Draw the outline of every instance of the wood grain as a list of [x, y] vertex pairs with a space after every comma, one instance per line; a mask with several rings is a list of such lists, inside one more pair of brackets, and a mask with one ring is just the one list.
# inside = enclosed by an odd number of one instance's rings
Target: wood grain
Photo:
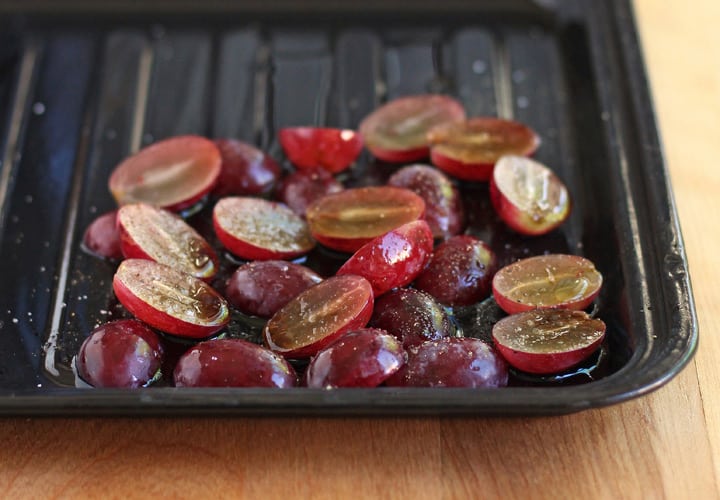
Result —
[[720, 4], [717, 0], [673, 1], [636, 0], [638, 19], [689, 257], [701, 331], [701, 347], [693, 363], [665, 387], [644, 398], [616, 406], [563, 417], [502, 419], [146, 419], [8, 419], [0, 421], [0, 498], [150, 497], [175, 498], [201, 497], [400, 498], [718, 498], [720, 470], [720, 319], [720, 265], [717, 258], [720, 239], [716, 214], [720, 213], [720, 136]]

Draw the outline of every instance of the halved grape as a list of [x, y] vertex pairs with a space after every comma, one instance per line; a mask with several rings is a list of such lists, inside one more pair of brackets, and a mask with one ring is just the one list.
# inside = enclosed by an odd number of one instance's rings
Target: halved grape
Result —
[[311, 204], [306, 213], [311, 232], [314, 238], [327, 247], [344, 252], [354, 252], [370, 240], [406, 223], [422, 218], [425, 211], [425, 204], [421, 197], [406, 189], [387, 186], [371, 187], [348, 189], [336, 194], [326, 196]]
[[312, 270], [304, 266], [284, 261], [254, 261], [240, 266], [229, 279], [226, 291], [226, 297], [230, 303], [245, 314], [268, 318], [284, 306], [292, 299], [311, 286], [320, 282], [322, 278]]
[[430, 295], [420, 290], [414, 289], [396, 289], [375, 300], [373, 315], [370, 321], [370, 326], [382, 329], [400, 339], [405, 348], [416, 346], [428, 340], [435, 340], [453, 335], [455, 329], [444, 308]]
[[294, 370], [284, 358], [264, 347], [239, 339], [219, 339], [202, 342], [189, 350], [179, 360], [174, 372], [174, 382], [177, 387], [264, 387], [283, 388], [294, 387], [297, 383], [297, 377]]
[[446, 175], [434, 168], [426, 165], [417, 164], [401, 168], [388, 179], [388, 185], [409, 189], [422, 197], [426, 205], [425, 219], [428, 223], [435, 238], [447, 238], [461, 232], [464, 226], [464, 214], [462, 198], [458, 190]]
[[261, 195], [269, 193], [281, 175], [281, 168], [274, 159], [252, 145], [235, 139], [218, 139], [214, 141], [219, 150], [222, 160], [220, 175], [213, 191], [218, 196], [241, 195]]
[[306, 127], [290, 127], [279, 130], [279, 141], [286, 155], [293, 164], [300, 169], [314, 169], [321, 168], [331, 173], [337, 173], [346, 169], [356, 160], [362, 149], [363, 145], [361, 136], [353, 130], [330, 128]]
[[533, 154], [541, 142], [538, 135], [530, 128], [519, 122], [490, 117], [479, 117], [460, 122], [444, 124], [430, 130], [426, 136], [430, 145], [432, 163], [449, 174], [459, 179], [474, 181], [486, 181], [490, 179], [495, 164], [501, 156], [510, 155], [527, 156]]
[[281, 354], [287, 358], [303, 358], [311, 356], [348, 331], [364, 327], [372, 316], [373, 300], [372, 287], [366, 279], [358, 276], [345, 275], [330, 278], [306, 290], [292, 300], [269, 320], [264, 331], [264, 339], [267, 346], [272, 350]]
[[483, 242], [469, 235], [458, 235], [449, 239], [437, 247], [433, 256], [428, 265], [415, 281], [415, 287], [425, 291], [431, 295], [441, 303], [448, 306], [468, 305], [481, 301], [490, 294], [492, 278], [496, 268], [496, 258], [490, 247]]
[[213, 223], [216, 234], [221, 243], [231, 252], [242, 259], [256, 260], [287, 259], [297, 257], [310, 251], [315, 245], [306, 223], [285, 205], [257, 198], [241, 197], [227, 197], [216, 202], [213, 213]]
[[494, 388], [506, 386], [508, 381], [508, 370], [506, 362], [497, 354], [493, 348], [481, 340], [470, 338], [449, 337], [426, 342], [417, 347], [408, 350], [408, 360], [404, 367], [386, 381], [386, 385], [412, 387], [454, 387], [477, 388]]
[[176, 211], [180, 211], [197, 203], [214, 187], [221, 170], [221, 158], [219, 150], [212, 141], [198, 136], [178, 136], [152, 144], [126, 159], [115, 168], [109, 180], [109, 188], [119, 205], [131, 203], [143, 202]]
[[120, 234], [116, 223], [117, 215], [117, 211], [115, 210], [101, 215], [94, 220], [87, 228], [84, 233], [82, 245], [84, 249], [96, 256], [103, 258], [118, 260], [123, 258], [121, 247]]
[[342, 387], [376, 387], [399, 370], [405, 362], [405, 353], [399, 341], [393, 336], [382, 330], [370, 328], [364, 328], [347, 333], [317, 353], [310, 363], [305, 374], [305, 380], [308, 387], [313, 388], [331, 389]]
[[337, 271], [336, 275], [352, 274], [364, 277], [371, 283], [375, 298], [394, 288], [404, 286], [412, 282], [425, 267], [430, 259], [433, 249], [433, 238], [428, 224], [423, 220], [418, 220], [403, 225], [375, 238], [363, 246]]
[[142, 203], [123, 205], [118, 211], [117, 220], [121, 235], [121, 248], [125, 258], [137, 258], [153, 260], [201, 279], [210, 279], [216, 274], [218, 266], [216, 254], [207, 241], [180, 217], [166, 210]]
[[158, 378], [163, 356], [163, 350], [158, 337], [149, 327], [137, 320], [126, 319], [111, 322], [98, 326], [83, 343], [76, 359], [76, 368], [79, 376], [86, 382], [95, 387], [109, 387], [136, 388], [145, 386]]
[[138, 259], [126, 259], [120, 265], [113, 278], [113, 289], [118, 299], [129, 312], [139, 319], [158, 330], [182, 337], [191, 338], [205, 338], [225, 327], [229, 320], [229, 310], [225, 299], [204, 282], [187, 274], [150, 260]]
[[571, 201], [567, 189], [560, 179], [548, 168], [540, 163], [525, 157], [515, 156], [504, 156], [497, 163], [493, 171], [490, 186], [491, 201], [500, 218], [513, 230], [526, 235], [539, 235], [547, 233], [562, 224], [570, 215]]
[[461, 104], [451, 97], [440, 95], [416, 95], [392, 100], [374, 111], [363, 120], [359, 129], [367, 147], [373, 155], [384, 161], [396, 163], [410, 162], [427, 157], [429, 152], [426, 134], [432, 128], [441, 124], [461, 121], [465, 119], [465, 112]]
[[285, 177], [280, 182], [276, 194], [278, 199], [282, 201], [298, 215], [305, 218], [307, 208], [313, 202], [327, 195], [337, 193], [344, 189], [343, 185], [337, 180], [327, 171], [323, 169], [318, 169], [314, 170], [299, 170]]
[[536, 309], [566, 309], [579, 310], [587, 308], [598, 294], [602, 285], [602, 276], [591, 261], [580, 256], [560, 254], [551, 254], [532, 257], [518, 261], [502, 268], [496, 273], [492, 283], [495, 300], [501, 308], [509, 314], [513, 314]]
[[585, 311], [557, 310], [536, 310], [512, 315], [504, 318], [494, 325], [492, 332], [494, 342], [497, 349], [510, 365], [522, 371], [538, 374], [557, 373], [576, 365], [588, 357], [599, 348], [605, 335], [606, 328], [603, 321], [591, 318]]

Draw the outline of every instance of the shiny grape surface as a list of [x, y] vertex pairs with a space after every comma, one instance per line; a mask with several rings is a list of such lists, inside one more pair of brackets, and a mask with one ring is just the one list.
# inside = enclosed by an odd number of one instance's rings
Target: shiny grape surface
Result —
[[400, 369], [405, 362], [405, 353], [400, 343], [395, 337], [380, 329], [366, 328], [349, 332], [317, 353], [308, 366], [305, 379], [307, 387], [314, 388], [330, 389], [342, 387], [376, 387]]
[[410, 387], [455, 387], [478, 388], [493, 388], [506, 386], [508, 381], [508, 369], [506, 363], [491, 346], [478, 339], [451, 337], [423, 343], [419, 347], [408, 349], [408, 360], [405, 366], [387, 381], [387, 385]]
[[218, 139], [214, 141], [222, 158], [221, 170], [213, 192], [216, 196], [245, 195], [263, 195], [269, 193], [281, 176], [281, 168], [274, 159], [254, 146], [235, 139]]
[[158, 376], [162, 361], [163, 351], [159, 338], [148, 326], [138, 320], [117, 320], [95, 328], [81, 346], [76, 362], [77, 373], [87, 383], [95, 387], [137, 388], [147, 385]]
[[238, 339], [219, 339], [202, 342], [186, 352], [177, 363], [174, 373], [174, 382], [177, 387], [263, 387], [286, 388], [296, 386], [297, 377], [292, 367], [280, 356], [261, 346]]
[[376, 299], [370, 325], [384, 330], [398, 338], [405, 348], [419, 345], [427, 340], [435, 340], [453, 335], [455, 331], [454, 327], [444, 308], [430, 295], [418, 289], [405, 288], [392, 291]]
[[309, 287], [322, 281], [321, 276], [305, 266], [284, 261], [253, 261], [240, 266], [232, 275], [227, 284], [225, 296], [230, 304], [245, 314], [269, 318], [294, 298]]
[[434, 255], [426, 269], [419, 275], [415, 282], [416, 287], [427, 292], [444, 305], [451, 306], [467, 305], [479, 302], [490, 294], [492, 279], [496, 269], [496, 258], [490, 247], [483, 242], [469, 235], [461, 235], [453, 237], [436, 247]]

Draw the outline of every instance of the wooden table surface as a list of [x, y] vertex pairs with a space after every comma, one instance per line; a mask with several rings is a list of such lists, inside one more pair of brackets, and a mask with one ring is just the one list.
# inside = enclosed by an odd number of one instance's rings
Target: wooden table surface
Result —
[[332, 498], [387, 497], [432, 498], [446, 497], [687, 498], [719, 497], [720, 445], [720, 320], [720, 266], [717, 252], [720, 248], [720, 166], [720, 2], [716, 0], [636, 0], [636, 11], [690, 264], [701, 334], [700, 348], [693, 362], [673, 381], [649, 396], [612, 407], [562, 417], [509, 419], [214, 419], [0, 419], [0, 497], [213, 497], [323, 497]]

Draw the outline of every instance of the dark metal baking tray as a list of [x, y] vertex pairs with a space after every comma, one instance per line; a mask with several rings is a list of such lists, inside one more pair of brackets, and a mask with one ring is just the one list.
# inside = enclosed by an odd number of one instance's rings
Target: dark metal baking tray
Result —
[[[198, 414], [348, 415], [467, 414], [488, 415], [559, 414], [612, 404], [648, 393], [668, 381], [689, 362], [697, 345], [697, 328], [681, 235], [658, 137], [631, 8], [626, 1], [505, 1], [223, 2], [40, 1], [0, 2], [0, 415], [165, 415]], [[93, 325], [106, 320], [113, 265], [88, 256], [79, 248], [83, 230], [96, 215], [114, 207], [105, 182], [116, 163], [141, 145], [169, 136], [186, 133], [243, 138], [281, 156], [274, 133], [281, 126], [307, 124], [352, 127], [381, 102], [403, 95], [437, 91], [458, 96], [471, 115], [497, 114], [530, 123], [544, 138], [536, 157], [553, 167], [567, 183], [574, 197], [574, 215], [552, 238], [560, 239], [569, 251], [590, 257], [605, 276], [598, 312], [608, 325], [609, 369], [604, 377], [578, 386], [512, 387], [500, 390], [434, 389], [311, 390], [204, 389], [84, 390], [73, 386], [70, 360]]]

